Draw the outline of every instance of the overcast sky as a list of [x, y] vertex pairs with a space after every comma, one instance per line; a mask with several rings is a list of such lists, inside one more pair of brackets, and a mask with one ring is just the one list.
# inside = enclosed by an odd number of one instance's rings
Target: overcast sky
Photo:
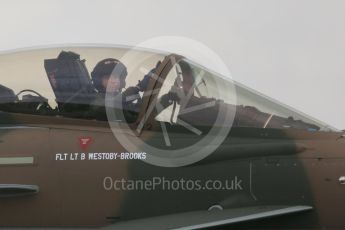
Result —
[[344, 104], [345, 68], [345, 1], [327, 0], [322, 1], [312, 0], [171, 0], [93, 0], [1, 0], [0, 5], [0, 50], [56, 44], [83, 43], [93, 43], [135, 45], [153, 37], [167, 35], [182, 36], [197, 40], [209, 47], [219, 55], [229, 68], [234, 79], [265, 94], [334, 126], [340, 129], [345, 129], [345, 108]]

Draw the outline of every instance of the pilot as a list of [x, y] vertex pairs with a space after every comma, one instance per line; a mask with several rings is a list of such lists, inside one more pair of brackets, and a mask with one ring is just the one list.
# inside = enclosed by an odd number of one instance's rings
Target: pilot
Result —
[[113, 58], [107, 58], [97, 63], [92, 72], [91, 71], [91, 76], [94, 86], [98, 92], [101, 96], [105, 97], [106, 91], [108, 86], [109, 92], [116, 94], [121, 93], [121, 90], [127, 85], [125, 80], [127, 75], [127, 69], [125, 65], [118, 60]]
[[105, 109], [105, 103], [106, 95], [119, 99], [114, 101], [119, 104], [114, 105], [114, 108], [121, 109], [124, 111], [122, 112], [129, 111], [135, 114], [138, 110], [138, 104], [133, 102], [140, 99], [139, 91], [139, 87], [130, 87], [125, 89], [126, 84], [127, 70], [126, 66], [118, 60], [113, 58], [108, 58], [98, 62], [91, 73], [91, 77], [95, 88], [96, 88], [97, 92], [95, 99], [91, 104], [92, 106], [92, 110], [96, 118], [102, 120], [107, 120]]

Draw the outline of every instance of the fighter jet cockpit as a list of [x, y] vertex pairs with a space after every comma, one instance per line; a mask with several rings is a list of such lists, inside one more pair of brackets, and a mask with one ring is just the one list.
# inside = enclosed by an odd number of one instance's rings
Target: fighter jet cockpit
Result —
[[[2, 55], [1, 57], [0, 70], [1, 77], [0, 88], [0, 110], [4, 112], [35, 115], [88, 120], [107, 121], [105, 105], [105, 98], [122, 96], [121, 105], [115, 103], [113, 109], [121, 110], [125, 115], [124, 119], [128, 122], [133, 122], [138, 115], [140, 109], [141, 99], [148, 83], [148, 78], [144, 82], [144, 77], [161, 61], [164, 56], [145, 52], [137, 52], [133, 51], [139, 60], [145, 60], [140, 69], [135, 69], [132, 63], [122, 63], [118, 60], [125, 54], [126, 49], [120, 48], [81, 48], [67, 48], [63, 50], [56, 48], [20, 52]], [[103, 84], [105, 75], [109, 78], [113, 75], [117, 68], [113, 64], [112, 60], [121, 63], [126, 72], [123, 78], [121, 87], [111, 95], [106, 92], [107, 88], [111, 88], [112, 81], [107, 79], [102, 90], [96, 85]], [[98, 65], [103, 61], [105, 61], [105, 65]], [[109, 63], [111, 68], [107, 67], [108, 61]], [[104, 71], [110, 72], [105, 74]]]
[[[187, 59], [183, 59], [176, 63], [167, 76], [158, 97], [158, 114], [155, 119], [161, 122], [163, 121], [172, 124], [181, 124], [185, 127], [197, 127], [230, 125], [232, 127], [272, 129], [294, 129], [312, 131], [329, 131], [334, 129], [327, 125], [291, 108], [273, 100], [240, 84], [211, 71]], [[233, 116], [229, 123], [225, 124], [224, 120], [225, 116]]]
[[[120, 48], [72, 47], [74, 48], [52, 48], [8, 53], [0, 56], [0, 111], [9, 113], [37, 115], [48, 117], [101, 121], [108, 122], [107, 106], [125, 116], [112, 117], [113, 120], [131, 123], [137, 121], [139, 115], [150, 113], [148, 103], [155, 103], [154, 120], [172, 125], [180, 125], [196, 131], [196, 127], [203, 127], [207, 129], [216, 126], [221, 126], [281, 129], [296, 129], [312, 131], [325, 131], [334, 130], [329, 126], [245, 87], [240, 84], [207, 69], [185, 58], [173, 64], [157, 75], [155, 71], [168, 55], [140, 50], [131, 50], [131, 54], [128, 58], [128, 49]], [[157, 100], [152, 100], [151, 95], [157, 94]], [[145, 94], [147, 98], [146, 104], [142, 102]], [[107, 104], [109, 99], [114, 101]], [[164, 66], [169, 62], [165, 61]]]

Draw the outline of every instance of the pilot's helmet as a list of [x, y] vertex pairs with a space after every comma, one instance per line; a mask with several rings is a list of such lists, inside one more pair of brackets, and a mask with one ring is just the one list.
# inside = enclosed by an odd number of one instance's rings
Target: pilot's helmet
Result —
[[105, 77], [109, 78], [112, 75], [119, 78], [120, 82], [120, 89], [124, 88], [126, 84], [125, 80], [127, 75], [127, 69], [125, 65], [118, 60], [113, 58], [109, 58], [99, 61], [91, 73], [92, 80], [95, 87], [99, 92], [105, 92], [105, 89], [106, 90], [102, 84], [102, 79]]

